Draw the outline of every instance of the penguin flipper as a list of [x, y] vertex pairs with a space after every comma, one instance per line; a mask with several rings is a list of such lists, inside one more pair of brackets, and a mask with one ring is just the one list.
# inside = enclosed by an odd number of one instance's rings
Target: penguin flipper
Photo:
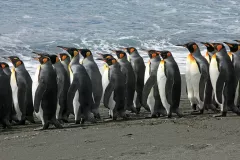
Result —
[[145, 105], [146, 107], [147, 103], [148, 96], [151, 90], [154, 86], [156, 84], [157, 78], [157, 77], [153, 75], [149, 77], [144, 86], [143, 90], [142, 94], [143, 92], [142, 97], [142, 101], [144, 107]]
[[216, 96], [219, 103], [222, 103], [222, 99], [223, 89], [225, 81], [225, 75], [226, 75], [223, 71], [221, 72], [220, 70], [220, 73], [216, 83]]
[[35, 93], [34, 104], [34, 109], [37, 114], [39, 111], [39, 109], [42, 99], [43, 96], [45, 91], [46, 91], [47, 86], [46, 85], [43, 81], [39, 81], [39, 84]]
[[173, 93], [174, 80], [171, 76], [171, 79], [170, 76], [168, 77], [167, 77], [165, 89], [166, 97], [169, 104], [172, 105], [173, 103], [172, 95]]
[[69, 88], [67, 95], [67, 104], [69, 112], [71, 112], [73, 109], [73, 100], [77, 90], [77, 83], [75, 83], [75, 79], [73, 79], [73, 81]]
[[111, 95], [114, 90], [115, 86], [114, 88], [114, 83], [112, 82], [110, 82], [106, 88], [105, 91], [103, 101], [105, 107], [108, 108], [109, 108], [108, 104], [109, 102], [109, 98], [110, 100]]
[[206, 82], [207, 82], [206, 78], [202, 73], [201, 75], [199, 85], [199, 96], [201, 101], [205, 100], [204, 99], [204, 95], [206, 87]]

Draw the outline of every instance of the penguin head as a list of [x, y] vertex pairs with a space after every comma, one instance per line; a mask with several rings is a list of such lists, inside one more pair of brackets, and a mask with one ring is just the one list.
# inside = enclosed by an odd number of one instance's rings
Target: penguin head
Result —
[[7, 58], [9, 59], [8, 60], [12, 63], [15, 68], [16, 68], [24, 63], [18, 58], [20, 57], [15, 56], [11, 56]]
[[178, 46], [182, 46], [188, 49], [190, 53], [193, 53], [200, 48], [198, 46], [195, 42], [190, 42], [188, 43], [187, 43], [183, 45], [176, 45]]
[[65, 53], [60, 53], [58, 54], [61, 61], [63, 61], [69, 57], [69, 55]]
[[207, 42], [201, 42], [201, 44], [205, 45], [207, 49], [208, 52], [212, 52], [216, 49], [212, 46], [213, 45]]
[[9, 68], [9, 65], [8, 64], [4, 62], [0, 62], [0, 65], [2, 69], [7, 68]]
[[159, 51], [160, 54], [163, 59], [167, 59], [167, 58], [172, 56], [171, 52], [166, 50], [162, 51]]
[[91, 51], [88, 49], [81, 49], [79, 50], [81, 54], [84, 58], [86, 58], [92, 55]]
[[[126, 54], [124, 51], [118, 50], [110, 50], [112, 51], [117, 55], [118, 59], [121, 59], [128, 56]], [[112, 58], [113, 58], [113, 57], [112, 56]]]
[[105, 62], [110, 66], [117, 63], [117, 60], [113, 57], [109, 58], [97, 58], [97, 60], [101, 60]]
[[110, 54], [108, 54], [96, 53], [103, 58], [111, 58], [114, 57]]
[[224, 43], [230, 48], [230, 51], [234, 53], [235, 52], [239, 51], [240, 49], [240, 44], [233, 43], [223, 42]]
[[49, 57], [51, 61], [52, 65], [53, 64], [60, 62], [59, 57], [56, 55], [50, 55]]
[[225, 46], [221, 43], [211, 43], [211, 44], [217, 51], [218, 52], [219, 52], [225, 49]]
[[61, 46], [57, 46], [57, 47], [62, 48], [62, 49], [67, 51], [71, 57], [72, 58], [80, 54], [79, 53], [80, 50], [76, 48], [70, 48]]
[[38, 56], [49, 56], [49, 54], [45, 52], [37, 52], [33, 51], [32, 53], [37, 55]]
[[138, 50], [135, 49], [137, 48], [131, 47], [127, 48], [123, 48], [123, 50], [129, 53], [129, 55], [130, 55]]
[[46, 64], [46, 63], [51, 61], [49, 57], [45, 56], [41, 56], [39, 57], [35, 57], [34, 59], [39, 61], [41, 65]]
[[147, 52], [150, 59], [155, 59], [153, 58], [159, 57], [160, 52], [155, 50], [150, 50], [142, 49], [142, 50]]

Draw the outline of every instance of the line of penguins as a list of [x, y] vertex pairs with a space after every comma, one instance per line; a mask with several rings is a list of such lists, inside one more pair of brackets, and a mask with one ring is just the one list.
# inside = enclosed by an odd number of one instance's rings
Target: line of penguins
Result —
[[[80, 49], [61, 46], [56, 46], [66, 51], [66, 53], [53, 54], [34, 52], [35, 56], [33, 58], [39, 62], [33, 81], [31, 78], [22, 61], [16, 56], [11, 56], [4, 58], [10, 61], [13, 65], [11, 71], [8, 64], [4, 62], [0, 62], [0, 118], [3, 128], [11, 128], [12, 123], [19, 125], [24, 125], [27, 120], [31, 123], [35, 123], [34, 114], [42, 123], [41, 129], [48, 129], [50, 124], [54, 125], [57, 128], [63, 128], [62, 124], [68, 122], [70, 114], [74, 115], [75, 124], [82, 124], [86, 121], [95, 122], [101, 119], [99, 108], [101, 101], [109, 111], [109, 117], [115, 120], [119, 117], [127, 120], [129, 116], [126, 111], [138, 114], [142, 107], [146, 110], [150, 112], [150, 118], [154, 118], [162, 116], [172, 117], [172, 113], [176, 113], [179, 118], [183, 116], [179, 109], [179, 105], [181, 96], [181, 77], [179, 68], [171, 52], [166, 50], [165, 51], [140, 49], [148, 53], [150, 59], [146, 65], [145, 64], [137, 49], [133, 47], [125, 48], [118, 50], [110, 50], [117, 56], [117, 60], [112, 54], [97, 53], [98, 57], [96, 60], [105, 62], [103, 66], [103, 72], [102, 75], [93, 57], [92, 52], [88, 49]], [[208, 48], [206, 54], [202, 55], [198, 46], [195, 42], [190, 42], [183, 45], [177, 45], [188, 49], [189, 53], [186, 62], [186, 72], [185, 76], [187, 85], [186, 90], [192, 109], [192, 114], [203, 114], [204, 110], [210, 110], [220, 113], [214, 116], [227, 116], [227, 111], [231, 111], [240, 116], [240, 90], [239, 86], [240, 76], [240, 44], [223, 42], [230, 48], [230, 52], [227, 51], [223, 43], [216, 43], [200, 42]], [[79, 59], [81, 55], [84, 59]]]

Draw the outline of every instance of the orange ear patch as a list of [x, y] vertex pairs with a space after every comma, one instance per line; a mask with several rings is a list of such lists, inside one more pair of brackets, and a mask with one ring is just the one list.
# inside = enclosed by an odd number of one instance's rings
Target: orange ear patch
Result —
[[191, 62], [195, 61], [194, 56], [193, 58], [192, 54], [189, 54], [187, 58], [187, 60]]
[[48, 60], [48, 58], [43, 58], [43, 63], [45, 64]]
[[59, 62], [59, 58], [57, 56], [56, 58], [56, 62]]
[[79, 52], [75, 50], [74, 53], [74, 57], [78, 55]]
[[116, 60], [114, 58], [112, 61], [112, 64], [115, 64], [116, 62]]
[[130, 54], [131, 53], [135, 51], [135, 49], [134, 48], [130, 48], [129, 52], [130, 50]]
[[108, 59], [109, 59], [112, 57], [110, 56], [105, 57]]
[[123, 56], [125, 55], [121, 53], [119, 56], [121, 58], [125, 57]]
[[220, 44], [221, 45], [217, 45], [216, 49], [217, 47], [217, 51], [220, 51], [221, 50], [223, 46]]
[[90, 56], [91, 54], [92, 53], [88, 52], [86, 53], [86, 57]]
[[172, 55], [169, 51], [167, 54], [168, 58], [169, 57]]
[[154, 53], [152, 54], [152, 58], [154, 58], [158, 55], [155, 53]]
[[230, 47], [233, 47], [233, 45], [231, 44], [226, 44]]
[[7, 66], [5, 64], [1, 64], [1, 66], [3, 69]]
[[68, 57], [65, 55], [64, 55], [62, 56], [62, 60], [64, 60]]
[[194, 52], [195, 52], [198, 47], [195, 43], [193, 46]]
[[240, 45], [238, 45], [238, 50], [240, 50]]
[[17, 61], [16, 63], [16, 67], [20, 66], [22, 63], [21, 61]]

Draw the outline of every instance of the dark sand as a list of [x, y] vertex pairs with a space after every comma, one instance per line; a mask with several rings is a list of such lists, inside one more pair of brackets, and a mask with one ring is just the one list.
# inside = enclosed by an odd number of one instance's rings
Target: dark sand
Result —
[[185, 92], [185, 83], [183, 83], [183, 92], [180, 107], [185, 116], [184, 118], [178, 118], [175, 116], [171, 119], [164, 118], [152, 119], [143, 119], [149, 114], [145, 112], [137, 116], [133, 115], [131, 119], [127, 121], [123, 121], [119, 120], [114, 122], [107, 119], [107, 109], [101, 108], [104, 121], [96, 124], [92, 124], [88, 123], [83, 126], [76, 125], [72, 123], [65, 125], [65, 129], [52, 129], [45, 131], [34, 131], [32, 130], [42, 125], [39, 124], [20, 126], [13, 126], [13, 129], [0, 132], [0, 160], [16, 159], [19, 160], [52, 160], [57, 159], [62, 160], [91, 159], [142, 160], [159, 160], [191, 160], [195, 159], [206, 160], [236, 160], [240, 159], [240, 118], [230, 112], [226, 118], [213, 118], [213, 113], [210, 111], [204, 113], [204, 115], [196, 116], [190, 115], [191, 110]]

